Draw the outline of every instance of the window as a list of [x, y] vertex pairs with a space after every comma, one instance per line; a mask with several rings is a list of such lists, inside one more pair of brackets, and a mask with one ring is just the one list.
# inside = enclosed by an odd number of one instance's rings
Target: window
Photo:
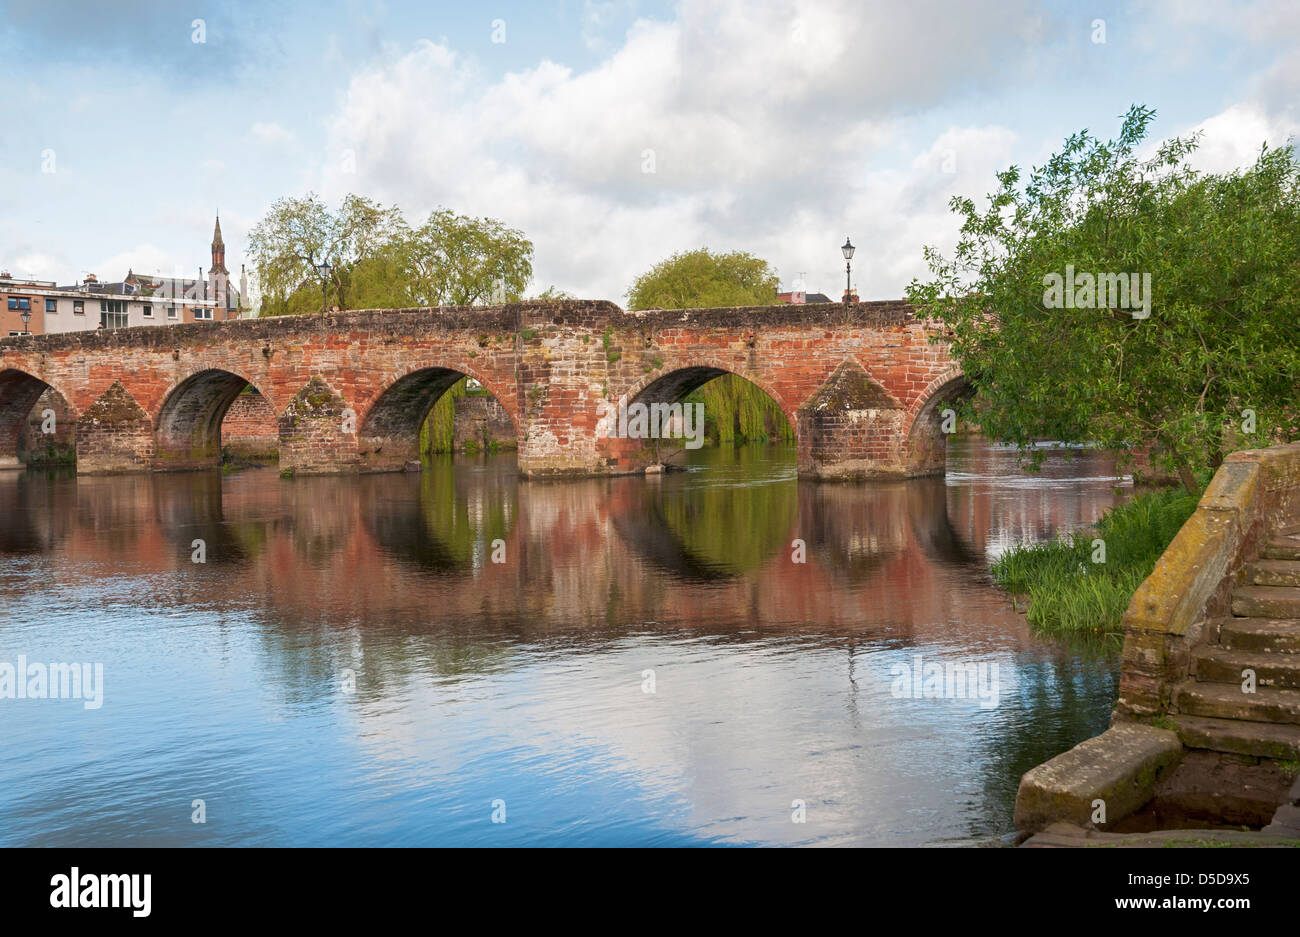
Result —
[[45, 313], [57, 313], [57, 307], [56, 300], [51, 298], [45, 298]]
[[73, 300], [73, 310], [74, 314], [84, 314], [84, 300]]
[[167, 318], [172, 319], [177, 318], [177, 309], [175, 305], [171, 305], [167, 307]]
[[153, 318], [153, 303], [144, 303], [142, 306], [143, 316], [147, 318]]
[[30, 309], [30, 299], [26, 297], [9, 296], [8, 301], [8, 308], [11, 310], [19, 310], [26, 311]]
[[110, 301], [100, 301], [101, 315], [101, 327], [108, 329], [124, 328], [128, 325], [127, 303], [123, 301], [108, 300]]
[[194, 316], [195, 320], [211, 320], [213, 317], [211, 308], [194, 308]]
[[10, 330], [8, 333], [9, 337], [22, 336], [31, 334], [30, 332], [22, 331], [18, 331]]

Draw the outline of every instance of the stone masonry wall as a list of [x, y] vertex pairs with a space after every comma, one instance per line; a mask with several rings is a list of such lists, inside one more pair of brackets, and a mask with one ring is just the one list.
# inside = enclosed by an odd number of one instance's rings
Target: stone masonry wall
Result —
[[254, 391], [250, 393], [241, 393], [226, 412], [221, 429], [222, 447], [234, 456], [247, 459], [262, 460], [272, 459], [277, 455], [279, 446], [277, 416], [261, 394]]
[[494, 445], [503, 449], [514, 449], [518, 443], [515, 428], [503, 406], [494, 397], [478, 394], [468, 394], [456, 399], [454, 411], [453, 446], [457, 451], [464, 451], [467, 446], [481, 448]]

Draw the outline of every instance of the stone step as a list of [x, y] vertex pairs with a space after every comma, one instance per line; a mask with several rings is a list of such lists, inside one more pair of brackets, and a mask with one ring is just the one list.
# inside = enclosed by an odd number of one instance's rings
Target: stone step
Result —
[[1246, 582], [1253, 585], [1266, 586], [1300, 587], [1300, 560], [1270, 559], [1261, 559], [1246, 566]]
[[1175, 694], [1175, 701], [1180, 712], [1187, 715], [1221, 719], [1232, 719], [1277, 724], [1300, 725], [1300, 691], [1271, 688], [1260, 688], [1254, 693], [1243, 693], [1239, 684], [1202, 683], [1189, 681], [1180, 685]]
[[1245, 586], [1235, 590], [1232, 595], [1232, 611], [1234, 615], [1249, 617], [1276, 618], [1300, 618], [1300, 588], [1273, 586]]
[[1288, 534], [1276, 536], [1265, 543], [1261, 551], [1261, 557], [1271, 559], [1281, 559], [1300, 560], [1300, 534]]
[[1255, 672], [1257, 685], [1290, 689], [1300, 689], [1300, 654], [1274, 654], [1227, 649], [1221, 646], [1207, 646], [1198, 649], [1194, 654], [1197, 680], [1204, 683], [1242, 684], [1244, 670], [1249, 668]]
[[1300, 619], [1238, 618], [1219, 619], [1219, 645], [1229, 650], [1259, 651], [1273, 653], [1300, 653]]
[[1173, 717], [1177, 733], [1184, 746], [1234, 754], [1282, 760], [1295, 760], [1300, 758], [1300, 727], [1232, 719], [1223, 719], [1192, 716], [1183, 714]]

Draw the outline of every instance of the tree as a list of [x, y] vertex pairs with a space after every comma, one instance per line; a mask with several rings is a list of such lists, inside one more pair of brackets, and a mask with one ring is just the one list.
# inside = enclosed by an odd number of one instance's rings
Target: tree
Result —
[[314, 192], [299, 198], [279, 198], [264, 217], [249, 234], [249, 248], [262, 298], [262, 315], [275, 315], [306, 312], [316, 308], [321, 287], [317, 265], [328, 259], [333, 267], [329, 284], [339, 305], [348, 307], [351, 268], [364, 258], [373, 257], [387, 245], [404, 237], [407, 227], [397, 207], [387, 207], [360, 196], [349, 194], [335, 213]]
[[1098, 445], [1118, 451], [1126, 461], [1146, 449], [1157, 466], [1176, 472], [1187, 490], [1197, 490], [1197, 473], [1217, 466], [1227, 448], [1293, 439], [1299, 430], [1300, 346], [1293, 340], [1300, 300], [1300, 166], [1292, 149], [1262, 150], [1252, 168], [1221, 174], [1198, 174], [1187, 163], [1198, 139], [1168, 139], [1149, 160], [1135, 156], [1155, 111], [1136, 106], [1126, 115], [1118, 138], [1104, 143], [1084, 131], [1067, 138], [1062, 150], [1023, 180], [1016, 166], [997, 174], [998, 186], [981, 211], [967, 198], [953, 197], [950, 208], [963, 219], [952, 259], [927, 246], [925, 254], [933, 279], [911, 283], [907, 296], [918, 309], [948, 327], [953, 352], [975, 391], [965, 414], [992, 437], [1015, 443], [1034, 465], [1043, 455], [1030, 447], [1037, 438]]
[[263, 300], [263, 315], [297, 314], [321, 309], [321, 286], [316, 266], [326, 256], [333, 266], [328, 287], [330, 302], [345, 308], [370, 308], [463, 305], [519, 300], [532, 277], [533, 244], [520, 232], [494, 219], [462, 216], [445, 209], [435, 210], [421, 226], [412, 230], [396, 207], [387, 207], [356, 195], [347, 196], [336, 213], [311, 192], [306, 197], [279, 199], [250, 234], [250, 250]]
[[705, 247], [696, 250], [678, 253], [661, 262], [635, 280], [628, 292], [630, 309], [667, 308], [674, 309], [731, 306], [771, 305], [776, 303], [778, 277], [767, 262], [746, 252], [712, 253]]
[[[470, 305], [500, 301], [518, 301], [532, 277], [533, 244], [521, 232], [493, 219], [462, 216], [442, 208], [433, 212], [425, 223], [412, 233], [404, 246], [411, 276], [411, 297], [415, 305]], [[499, 301], [492, 298], [499, 291]]]

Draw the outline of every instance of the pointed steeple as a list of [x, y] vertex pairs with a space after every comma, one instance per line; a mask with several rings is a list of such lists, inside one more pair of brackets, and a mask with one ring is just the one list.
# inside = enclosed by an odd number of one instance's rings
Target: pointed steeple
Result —
[[215, 221], [213, 240], [211, 245], [212, 257], [212, 267], [208, 275], [213, 276], [218, 274], [228, 276], [228, 271], [225, 265], [225, 249], [218, 213]]

